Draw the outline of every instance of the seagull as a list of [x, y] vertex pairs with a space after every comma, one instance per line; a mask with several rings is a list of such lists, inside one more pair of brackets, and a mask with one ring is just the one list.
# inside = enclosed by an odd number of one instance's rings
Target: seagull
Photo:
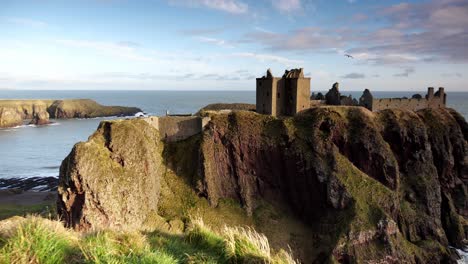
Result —
[[354, 59], [354, 57], [348, 54], [343, 55], [349, 58]]

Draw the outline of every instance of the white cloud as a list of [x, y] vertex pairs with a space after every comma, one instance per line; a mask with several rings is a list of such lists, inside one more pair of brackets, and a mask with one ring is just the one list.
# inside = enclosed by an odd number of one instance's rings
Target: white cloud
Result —
[[236, 0], [169, 0], [169, 3], [172, 4], [185, 6], [192, 7], [204, 7], [233, 14], [245, 14], [248, 10], [248, 5], [242, 1]]
[[200, 42], [213, 44], [219, 46], [227, 48], [231, 48], [235, 47], [224, 40], [215, 38], [200, 36], [196, 38], [196, 39], [200, 41]]

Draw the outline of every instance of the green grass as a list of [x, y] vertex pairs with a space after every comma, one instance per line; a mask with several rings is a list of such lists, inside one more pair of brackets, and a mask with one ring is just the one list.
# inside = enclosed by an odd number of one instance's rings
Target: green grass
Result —
[[214, 231], [200, 219], [192, 220], [189, 227], [183, 234], [176, 234], [157, 231], [146, 233], [135, 231], [115, 231], [105, 230], [88, 233], [80, 233], [64, 228], [61, 222], [34, 216], [29, 216], [25, 218], [17, 217], [0, 222], [0, 263], [158, 263], [162, 264], [191, 263], [296, 263], [290, 254], [283, 250], [277, 251], [272, 250], [266, 237], [252, 229], [241, 227], [225, 227], [218, 232]]
[[55, 201], [48, 202], [39, 204], [27, 205], [5, 205], [7, 204], [0, 205], [0, 220], [6, 219], [13, 216], [25, 216], [28, 214], [39, 214], [43, 216], [55, 215]]
[[[10, 229], [10, 236], [2, 234], [2, 246], [0, 250], [0, 263], [65, 263], [74, 253], [73, 242], [74, 244], [74, 237], [68, 236], [68, 232], [61, 226], [59, 222], [55, 222], [35, 217], [23, 221]], [[6, 231], [3, 227], [2, 232]]]

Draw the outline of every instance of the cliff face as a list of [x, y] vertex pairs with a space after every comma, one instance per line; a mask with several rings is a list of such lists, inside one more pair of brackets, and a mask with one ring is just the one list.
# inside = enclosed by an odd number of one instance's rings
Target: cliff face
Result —
[[14, 109], [6, 107], [0, 107], [0, 128], [11, 127], [22, 125], [22, 116]]
[[[212, 115], [212, 120], [203, 134], [181, 142], [163, 144], [154, 135], [158, 132], [141, 121], [104, 122], [88, 142], [76, 145], [61, 167], [58, 205], [62, 216], [70, 226], [80, 229], [93, 227], [150, 228], [162, 223], [171, 227], [171, 221], [184, 220], [196, 211], [216, 223], [228, 221], [252, 225], [268, 236], [275, 246], [291, 246], [296, 255], [306, 263], [321, 263], [334, 260], [342, 263], [375, 261], [421, 263], [453, 262], [447, 245], [464, 246], [467, 238], [467, 161], [467, 125], [462, 116], [451, 110], [424, 110], [417, 112], [390, 110], [374, 113], [359, 107], [320, 107], [303, 112], [293, 118], [280, 119], [243, 111]], [[127, 193], [142, 192], [130, 198]], [[132, 160], [128, 164], [119, 160]], [[239, 211], [235, 205], [244, 209]]]
[[[103, 106], [92, 100], [88, 99], [70, 99], [68, 100], [0, 100], [0, 109], [5, 113], [0, 118], [0, 127], [9, 127], [21, 125], [23, 119], [31, 119], [33, 124], [41, 125], [42, 124], [47, 124], [49, 118], [56, 118], [60, 119], [65, 118], [86, 118], [112, 116], [124, 116], [133, 115], [142, 110], [135, 107], [107, 106]], [[18, 122], [19, 118], [21, 118], [21, 122]], [[12, 122], [13, 118], [17, 122]]]

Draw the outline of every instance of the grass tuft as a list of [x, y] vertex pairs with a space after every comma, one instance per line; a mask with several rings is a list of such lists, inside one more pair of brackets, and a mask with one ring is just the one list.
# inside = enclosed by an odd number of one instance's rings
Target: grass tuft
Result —
[[2, 237], [4, 243], [0, 251], [0, 263], [65, 263], [69, 261], [69, 257], [75, 254], [73, 246], [76, 241], [76, 237], [62, 226], [60, 222], [47, 220], [37, 217], [31, 217], [16, 226], [16, 229], [12, 232], [10, 232], [10, 236]]

